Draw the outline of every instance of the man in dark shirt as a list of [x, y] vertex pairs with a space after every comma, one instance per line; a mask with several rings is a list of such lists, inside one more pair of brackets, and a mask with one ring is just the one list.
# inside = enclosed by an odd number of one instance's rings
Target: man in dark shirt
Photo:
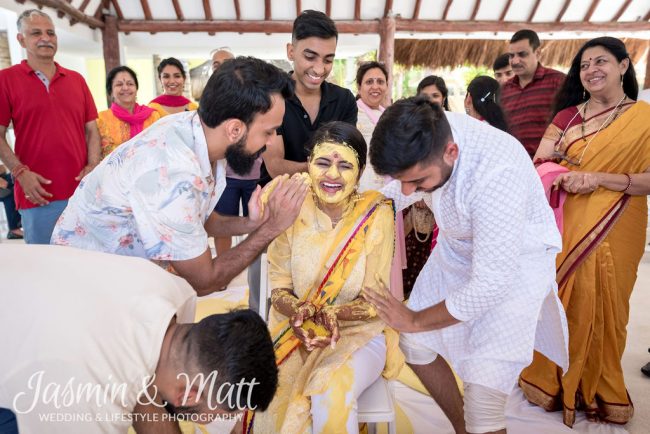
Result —
[[[326, 81], [332, 69], [338, 37], [338, 32], [334, 23], [328, 16], [321, 12], [312, 10], [305, 10], [294, 20], [291, 43], [287, 44], [287, 58], [293, 62], [294, 70], [291, 75], [295, 83], [295, 95], [285, 101], [285, 114], [277, 135], [263, 154], [264, 163], [262, 167], [260, 184], [264, 184], [278, 175], [307, 171], [307, 154], [305, 147], [315, 132], [322, 124], [333, 121], [342, 121], [356, 125], [358, 109], [354, 95], [348, 90]], [[249, 288], [249, 307], [254, 310], [259, 309], [260, 261], [256, 260], [249, 268], [248, 278]]]
[[544, 133], [550, 122], [552, 107], [557, 90], [562, 86], [565, 76], [562, 72], [548, 68], [543, 67], [539, 61], [541, 53], [538, 35], [533, 30], [520, 30], [513, 35], [510, 41], [508, 52], [511, 66], [515, 76], [502, 85], [501, 104], [507, 119], [511, 134], [521, 142], [532, 159]]
[[263, 155], [266, 170], [263, 170], [263, 182], [266, 174], [266, 181], [281, 174], [290, 174], [307, 171], [307, 154], [304, 147], [315, 132], [322, 124], [332, 121], [344, 121], [356, 126], [358, 110], [354, 96], [349, 90], [325, 81], [332, 69], [338, 37], [338, 33], [333, 21], [322, 12], [307, 10], [299, 15], [294, 22], [291, 43], [287, 44], [287, 55], [289, 60], [293, 62], [294, 70], [291, 75], [295, 83], [295, 96], [286, 100], [285, 113], [282, 125], [278, 131], [278, 135]]

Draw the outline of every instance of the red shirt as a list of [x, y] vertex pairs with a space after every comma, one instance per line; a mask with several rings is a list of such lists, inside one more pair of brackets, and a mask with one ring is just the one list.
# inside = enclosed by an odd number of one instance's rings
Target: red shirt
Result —
[[532, 80], [522, 89], [519, 83], [519, 77], [515, 76], [503, 85], [501, 95], [501, 104], [508, 122], [509, 132], [521, 142], [532, 157], [537, 149], [545, 131], [551, 120], [550, 117], [555, 95], [564, 82], [565, 76], [562, 72], [543, 67], [539, 63]]
[[[8, 127], [12, 121], [16, 138], [15, 153], [22, 163], [53, 182], [43, 187], [54, 196], [49, 201], [66, 200], [72, 195], [78, 184], [75, 178], [87, 163], [87, 145], [85, 135], [85, 124], [97, 118], [97, 111], [90, 92], [83, 77], [75, 71], [66, 69], [56, 64], [56, 72], [50, 81], [49, 91], [25, 59], [22, 63], [0, 71], [0, 125]], [[17, 209], [25, 209], [37, 206], [26, 199], [19, 182], [14, 185]]]

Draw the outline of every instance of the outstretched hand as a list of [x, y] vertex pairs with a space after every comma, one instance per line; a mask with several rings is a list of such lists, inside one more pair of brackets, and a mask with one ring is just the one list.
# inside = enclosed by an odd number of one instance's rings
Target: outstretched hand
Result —
[[412, 311], [390, 293], [382, 280], [378, 278], [377, 280], [380, 286], [380, 291], [367, 287], [363, 289], [362, 294], [363, 298], [374, 305], [380, 318], [388, 325], [394, 329], [401, 332], [417, 332], [415, 321], [415, 316], [416, 312]]
[[293, 177], [289, 179], [287, 175], [283, 175], [276, 185], [273, 191], [270, 193], [268, 202], [263, 212], [269, 216], [262, 216], [265, 221], [276, 234], [280, 234], [292, 225], [299, 213], [308, 191], [309, 185], [300, 177]]

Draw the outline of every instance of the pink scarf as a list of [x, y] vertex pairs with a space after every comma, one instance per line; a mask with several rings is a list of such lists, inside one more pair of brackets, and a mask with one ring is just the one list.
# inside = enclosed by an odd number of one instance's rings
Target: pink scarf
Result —
[[381, 115], [386, 109], [380, 105], [378, 109], [381, 113], [377, 115], [376, 111], [363, 102], [360, 97], [357, 101], [357, 105], [359, 109], [363, 110], [374, 125], [376, 125]]
[[186, 105], [190, 103], [190, 100], [181, 95], [176, 96], [172, 95], [167, 95], [163, 94], [153, 99], [151, 102], [159, 104], [163, 106], [172, 107], [181, 107]]
[[561, 188], [557, 189], [553, 189], [553, 182], [558, 175], [570, 171], [567, 168], [556, 163], [550, 162], [546, 162], [536, 167], [537, 172], [541, 179], [547, 198], [555, 216], [557, 226], [562, 235], [563, 229], [563, 205], [568, 193]]
[[155, 111], [151, 108], [143, 105], [135, 104], [133, 110], [133, 115], [127, 110], [113, 102], [110, 108], [112, 112], [118, 119], [127, 123], [130, 127], [130, 138], [131, 138], [140, 133], [143, 129], [144, 121]]

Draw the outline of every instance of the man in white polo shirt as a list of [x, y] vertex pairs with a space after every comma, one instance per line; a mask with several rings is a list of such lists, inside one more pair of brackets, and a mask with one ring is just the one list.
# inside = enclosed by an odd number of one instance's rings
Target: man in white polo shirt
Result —
[[[187, 282], [144, 259], [94, 252], [59, 246], [6, 245], [0, 248], [1, 277], [0, 296], [0, 352], [0, 433], [43, 433], [125, 433], [131, 424], [139, 433], [180, 432], [173, 416], [180, 414], [200, 423], [208, 423], [213, 416], [255, 407], [266, 408], [274, 395], [277, 383], [277, 371], [272, 343], [266, 325], [256, 313], [245, 310], [210, 316], [193, 325], [196, 293]], [[193, 381], [202, 375], [207, 387], [201, 391]]]

